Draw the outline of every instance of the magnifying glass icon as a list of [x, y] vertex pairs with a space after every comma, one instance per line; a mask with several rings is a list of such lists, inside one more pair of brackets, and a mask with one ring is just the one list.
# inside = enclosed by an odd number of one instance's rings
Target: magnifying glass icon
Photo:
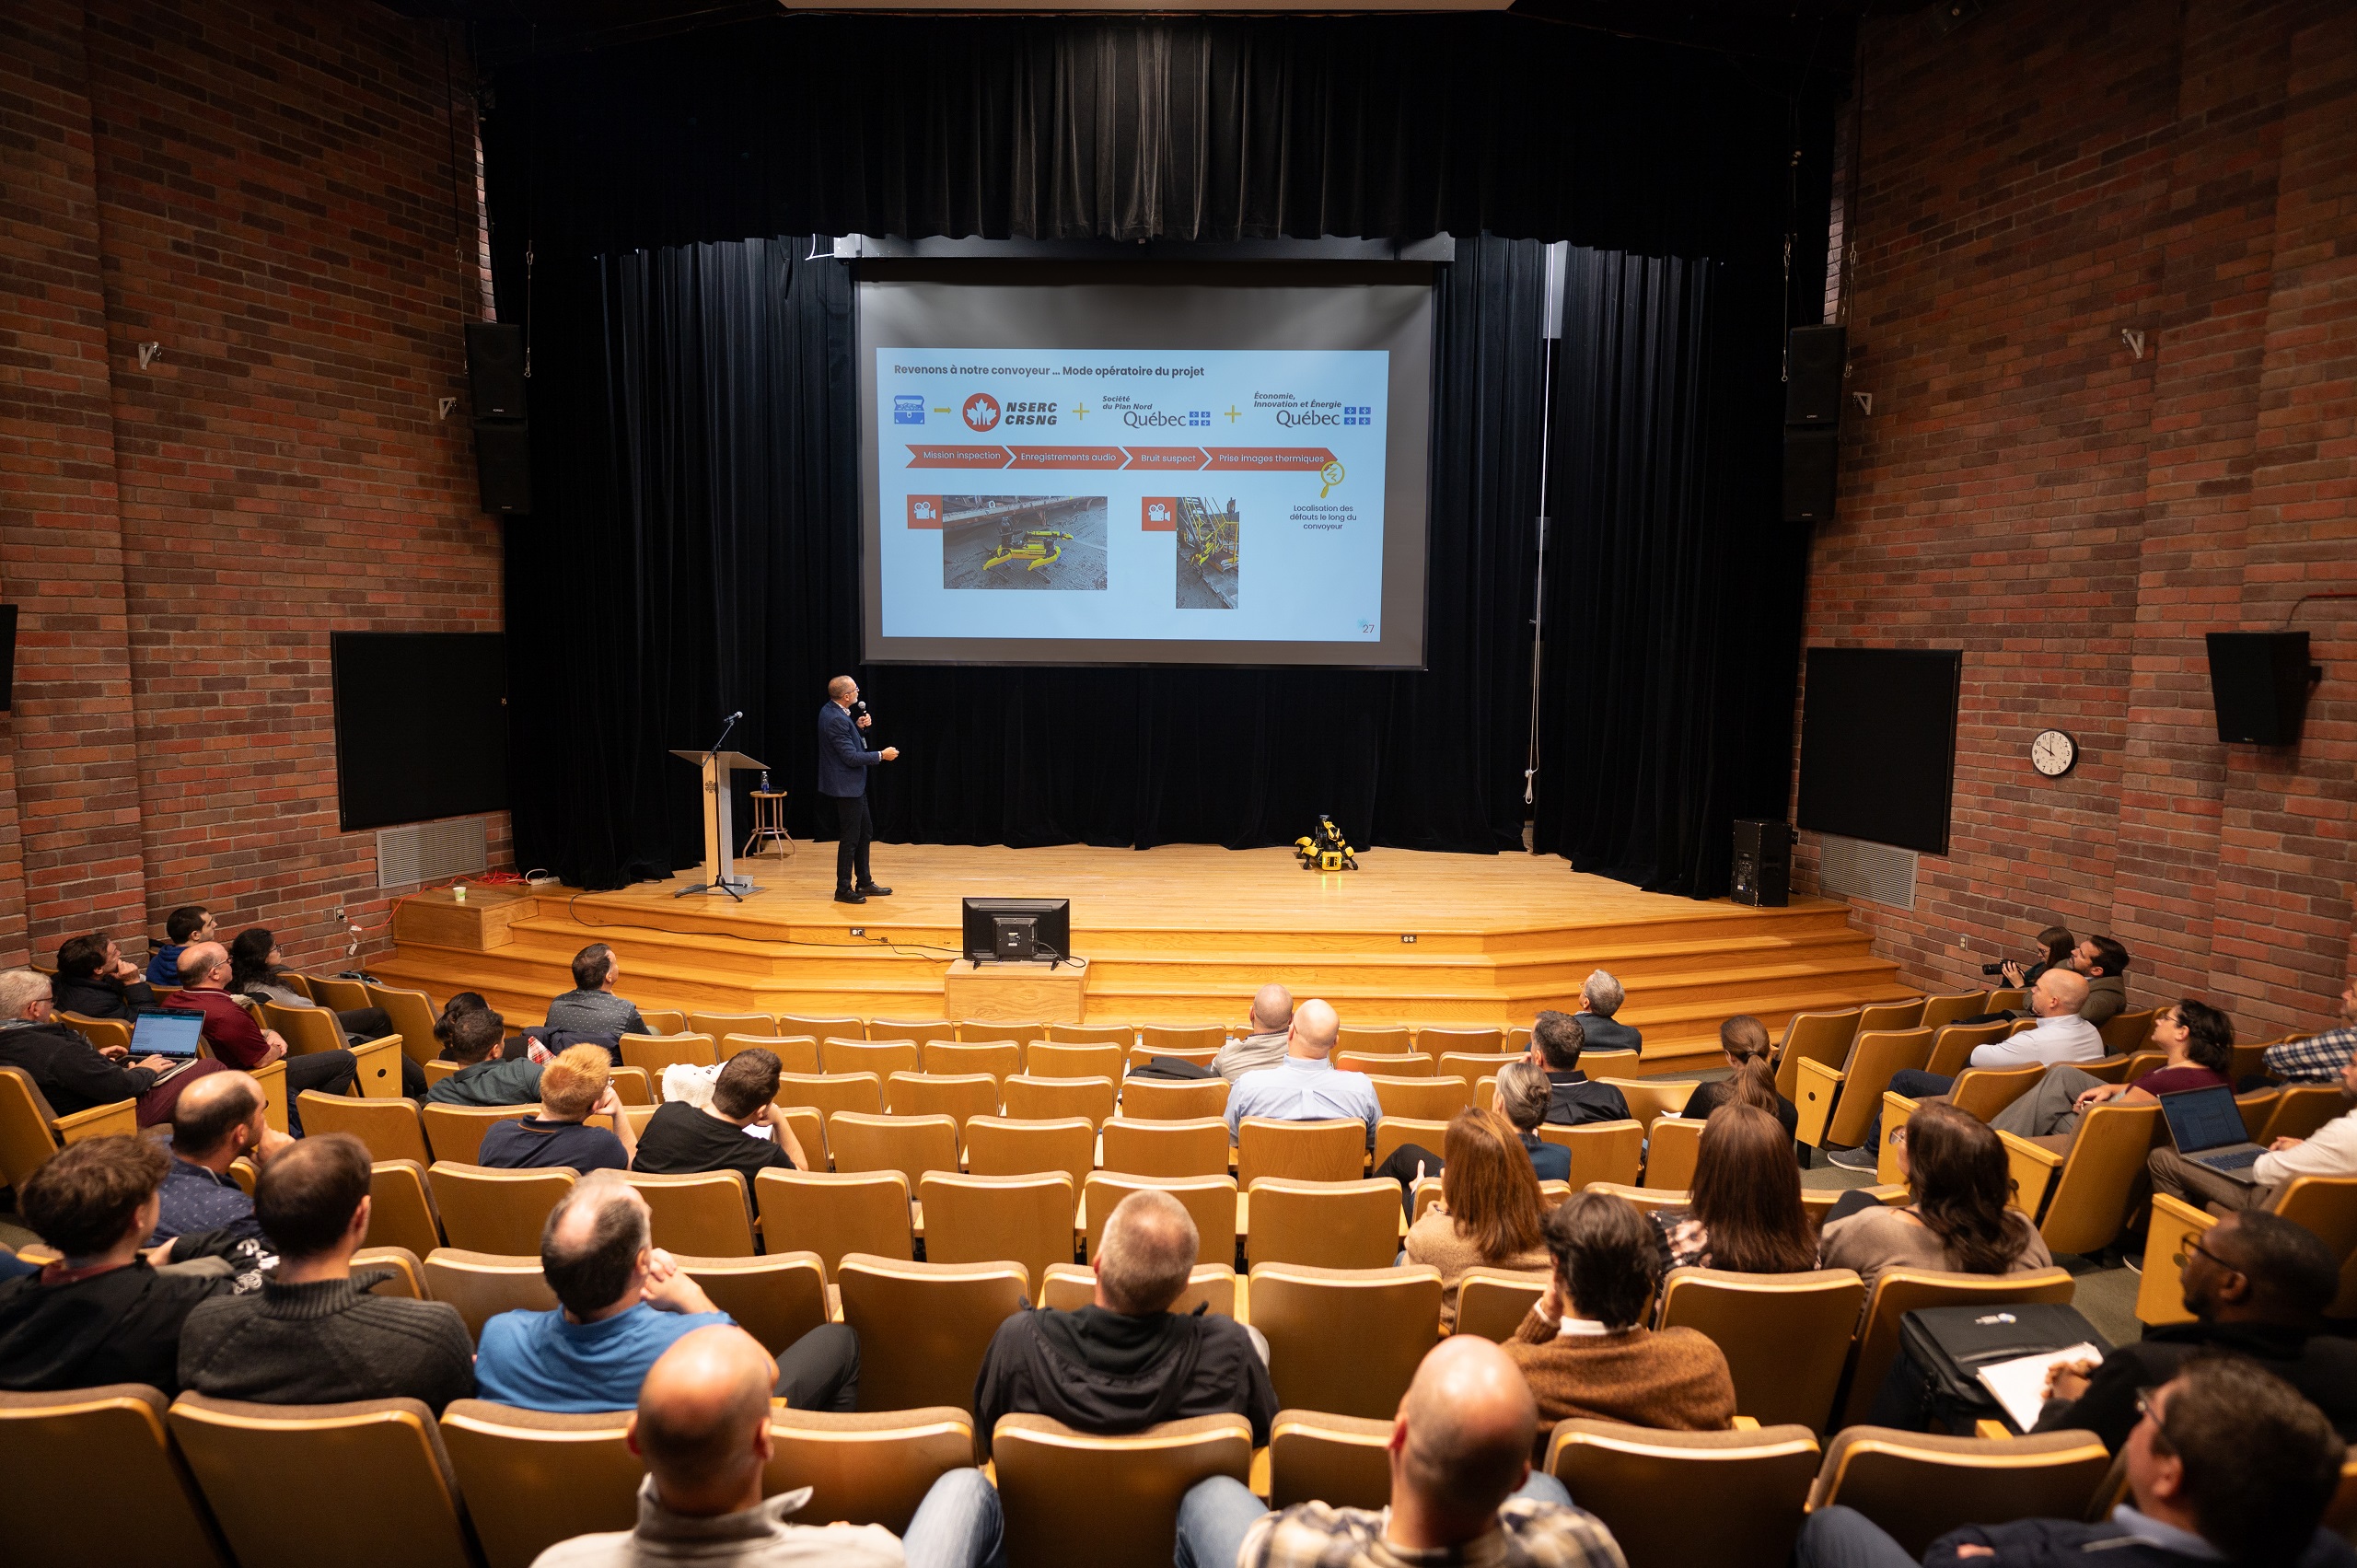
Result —
[[1341, 482], [1344, 477], [1343, 465], [1338, 460], [1329, 460], [1318, 470], [1323, 483], [1320, 492], [1320, 499], [1324, 499], [1332, 486]]

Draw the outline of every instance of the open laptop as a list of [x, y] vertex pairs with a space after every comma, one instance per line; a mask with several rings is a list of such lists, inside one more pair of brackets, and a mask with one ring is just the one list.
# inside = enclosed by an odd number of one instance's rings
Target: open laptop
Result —
[[146, 1013], [139, 1016], [134, 1021], [130, 1049], [131, 1060], [137, 1061], [152, 1054], [180, 1062], [195, 1060], [204, 1018], [199, 1014]]
[[2157, 1097], [2177, 1153], [2189, 1161], [2237, 1181], [2254, 1181], [2250, 1168], [2265, 1149], [2249, 1140], [2232, 1087], [2221, 1085]]

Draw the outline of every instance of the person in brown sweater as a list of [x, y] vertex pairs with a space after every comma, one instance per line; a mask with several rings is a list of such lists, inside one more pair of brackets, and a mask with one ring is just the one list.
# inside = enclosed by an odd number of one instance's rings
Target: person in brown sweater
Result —
[[1543, 1231], [1554, 1269], [1548, 1290], [1504, 1348], [1524, 1371], [1539, 1408], [1540, 1430], [1535, 1453], [1542, 1459], [1555, 1422], [1580, 1416], [1669, 1430], [1725, 1430], [1736, 1412], [1731, 1372], [1722, 1350], [1701, 1332], [1681, 1327], [1655, 1331], [1643, 1323], [1654, 1302], [1660, 1269], [1655, 1231], [1626, 1200], [1606, 1193], [1578, 1192], [1550, 1214]]

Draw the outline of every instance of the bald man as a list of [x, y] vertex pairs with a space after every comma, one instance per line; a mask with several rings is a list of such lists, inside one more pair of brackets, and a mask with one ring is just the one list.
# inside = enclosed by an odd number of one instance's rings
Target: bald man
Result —
[[1258, 989], [1249, 1006], [1249, 1020], [1253, 1031], [1241, 1040], [1229, 1040], [1214, 1056], [1212, 1071], [1233, 1085], [1249, 1073], [1281, 1065], [1286, 1054], [1287, 1040], [1295, 1011], [1292, 994], [1284, 986], [1271, 982]]
[[734, 1325], [699, 1328], [675, 1342], [648, 1369], [628, 1427], [627, 1445], [646, 1465], [635, 1530], [579, 1536], [543, 1551], [534, 1568], [622, 1568], [712, 1562], [744, 1568], [823, 1563], [831, 1568], [882, 1568], [905, 1562], [929, 1568], [966, 1568], [1003, 1561], [1003, 1522], [995, 1492], [976, 1469], [951, 1469], [935, 1481], [900, 1539], [879, 1525], [798, 1525], [787, 1521], [812, 1495], [807, 1486], [764, 1499], [764, 1479], [772, 1450], [770, 1397], [776, 1368], [759, 1343]]
[[1001, 1414], [1041, 1414], [1096, 1435], [1120, 1435], [1168, 1420], [1223, 1413], [1242, 1413], [1251, 1423], [1255, 1446], [1266, 1445], [1278, 1405], [1266, 1366], [1265, 1341], [1229, 1316], [1173, 1310], [1199, 1258], [1199, 1233], [1187, 1210], [1167, 1191], [1132, 1191], [1109, 1215], [1097, 1252], [1094, 1302], [1075, 1311], [1047, 1309], [1017, 1313], [1001, 1322], [983, 1360], [973, 1392], [977, 1429], [987, 1436]]
[[1284, 1060], [1273, 1067], [1247, 1074], [1231, 1087], [1225, 1116], [1233, 1136], [1246, 1117], [1296, 1121], [1339, 1119], [1363, 1120], [1370, 1149], [1382, 1110], [1368, 1075], [1335, 1069], [1329, 1059], [1339, 1035], [1339, 1018], [1334, 1007], [1321, 999], [1310, 999], [1295, 1009], [1287, 1035]]
[[[2033, 1028], [1974, 1049], [1968, 1061], [1970, 1067], [1996, 1069], [2094, 1062], [2106, 1054], [2099, 1030], [2079, 1015], [2088, 994], [2088, 980], [2073, 970], [2058, 967], [2043, 972], [2026, 999], [2037, 1022]], [[1888, 1089], [1916, 1100], [1946, 1094], [1953, 1088], [1954, 1077], [1910, 1068], [1893, 1074]], [[1849, 1169], [1876, 1169], [1881, 1127], [1878, 1113], [1864, 1144], [1853, 1150], [1829, 1150], [1829, 1159]]]
[[199, 1079], [180, 1093], [172, 1114], [171, 1164], [159, 1191], [161, 1201], [158, 1223], [148, 1241], [156, 1247], [186, 1236], [192, 1242], [175, 1260], [195, 1255], [196, 1238], [208, 1232], [219, 1232], [216, 1242], [261, 1241], [262, 1235], [252, 1200], [228, 1175], [232, 1163], [240, 1156], [250, 1156], [258, 1166], [265, 1166], [294, 1141], [267, 1125], [265, 1095], [259, 1082], [247, 1073], [229, 1071]]
[[215, 941], [191, 942], [179, 962], [180, 989], [162, 998], [166, 1009], [203, 1015], [203, 1034], [216, 1057], [234, 1067], [252, 1071], [284, 1058], [290, 1129], [298, 1138], [303, 1132], [296, 1106], [300, 1093], [312, 1089], [335, 1096], [348, 1093], [356, 1081], [356, 1062], [350, 1050], [339, 1049], [289, 1056], [285, 1040], [273, 1030], [262, 1029], [227, 991], [232, 970], [226, 948]]
[[838, 832], [836, 901], [858, 904], [872, 897], [888, 896], [891, 889], [875, 884], [868, 857], [875, 830], [866, 797], [869, 770], [900, 756], [896, 748], [869, 750], [864, 734], [873, 722], [859, 701], [859, 689], [853, 678], [842, 675], [831, 679], [818, 718], [818, 793], [834, 802]]
[[1446, 1561], [1494, 1563], [1506, 1568], [1621, 1568], [1622, 1555], [1601, 1521], [1572, 1505], [1562, 1483], [1529, 1468], [1538, 1422], [1535, 1401], [1521, 1373], [1496, 1344], [1475, 1336], [1450, 1336], [1426, 1355], [1399, 1407], [1387, 1445], [1391, 1480], [1389, 1507], [1383, 1512], [1306, 1503], [1271, 1515], [1244, 1485], [1224, 1476], [1191, 1488], [1180, 1506], [1176, 1568], [1289, 1568], [1308, 1564], [1395, 1562], [1446, 1552]]

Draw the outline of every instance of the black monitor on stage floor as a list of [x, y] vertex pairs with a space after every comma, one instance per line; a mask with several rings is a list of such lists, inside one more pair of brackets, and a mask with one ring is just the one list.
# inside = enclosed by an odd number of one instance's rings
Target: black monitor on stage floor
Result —
[[1060, 960], [1070, 958], [1070, 906], [1068, 899], [969, 898], [963, 900], [963, 947], [966, 957], [976, 962], [1023, 961], [1039, 958]]

